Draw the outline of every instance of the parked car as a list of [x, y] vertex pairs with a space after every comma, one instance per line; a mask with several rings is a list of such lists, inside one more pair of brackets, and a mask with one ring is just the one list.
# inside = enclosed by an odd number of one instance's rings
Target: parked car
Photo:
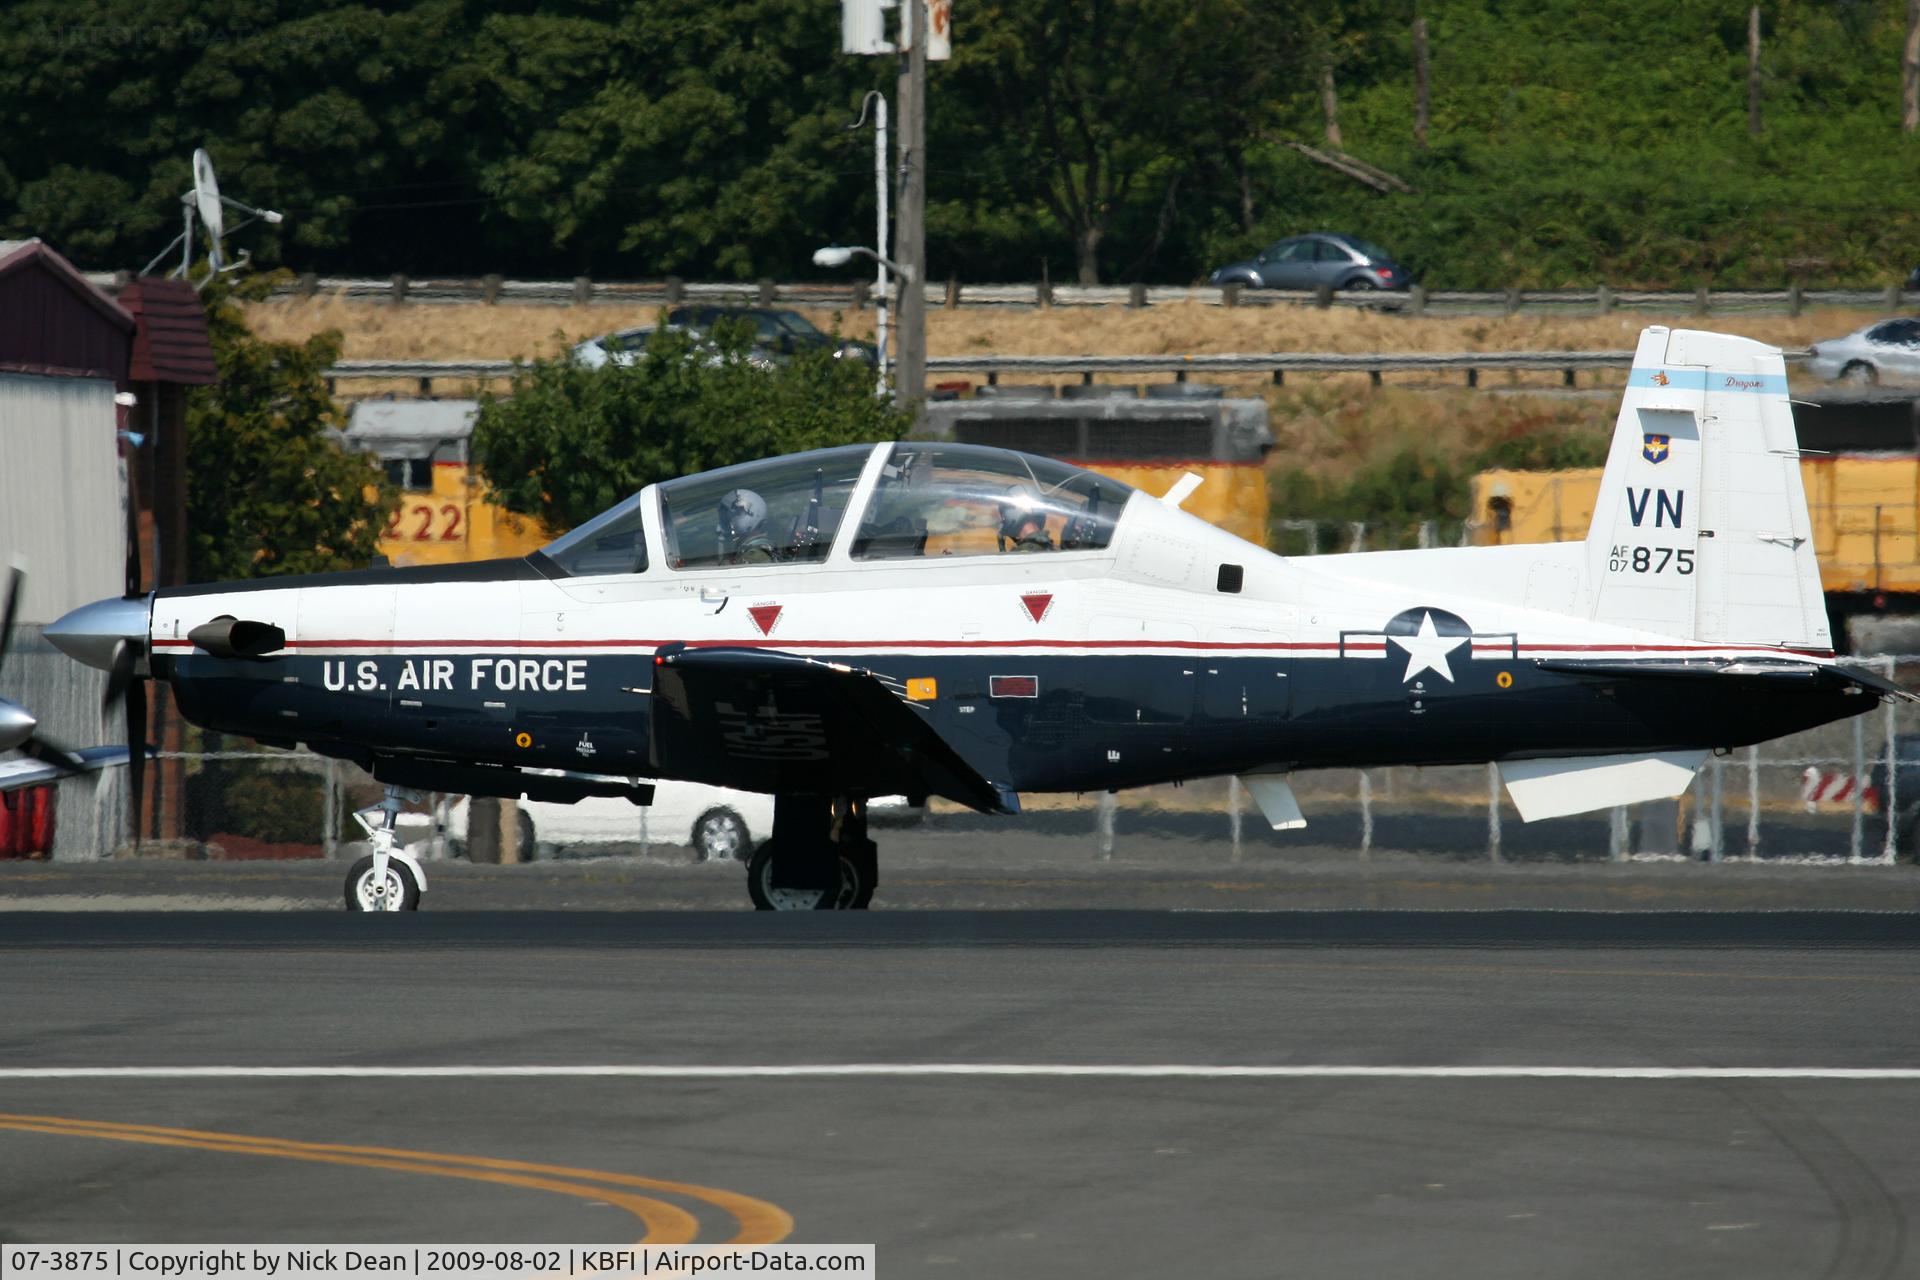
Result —
[[1920, 379], [1920, 319], [1897, 318], [1880, 321], [1841, 338], [1823, 341], [1812, 347], [1805, 368], [1814, 377], [1864, 384], [1878, 383], [1885, 377], [1900, 379]]
[[[570, 351], [574, 363], [587, 368], [599, 368], [609, 364], [630, 365], [640, 359], [654, 330], [650, 327], [637, 327], [603, 335], [576, 344]], [[697, 357], [710, 365], [720, 364], [727, 356], [700, 335], [695, 341], [693, 349]], [[776, 361], [757, 347], [750, 347], [744, 354], [744, 359], [750, 364], [763, 369], [772, 368]]]
[[[518, 801], [518, 841], [524, 859], [529, 860], [567, 848], [629, 853], [649, 844], [691, 847], [703, 861], [744, 861], [772, 832], [774, 803], [769, 795], [681, 781], [656, 781], [652, 805], [641, 807], [619, 798], [590, 797], [573, 804]], [[911, 824], [924, 818], [924, 807], [899, 796], [875, 797], [868, 805], [869, 822], [879, 826]], [[467, 844], [470, 801], [463, 796], [449, 809], [445, 834], [456, 850]]]
[[1213, 285], [1240, 284], [1248, 287], [1310, 290], [1325, 285], [1342, 290], [1408, 289], [1414, 281], [1410, 273], [1381, 248], [1357, 237], [1336, 233], [1310, 233], [1282, 240], [1250, 259], [1225, 265], [1208, 276]]
[[774, 361], [781, 361], [804, 351], [829, 350], [839, 359], [860, 359], [871, 366], [878, 364], [877, 350], [871, 343], [836, 338], [821, 331], [799, 313], [785, 309], [732, 307], [717, 305], [678, 306], [669, 311], [665, 321], [668, 326], [707, 335], [721, 321], [742, 322], [751, 326], [753, 348]]

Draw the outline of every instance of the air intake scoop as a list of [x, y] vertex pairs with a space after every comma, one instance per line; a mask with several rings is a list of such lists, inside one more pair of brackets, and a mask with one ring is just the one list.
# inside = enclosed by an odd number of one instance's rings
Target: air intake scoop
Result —
[[223, 615], [190, 630], [189, 638], [196, 647], [215, 657], [224, 658], [259, 658], [285, 648], [286, 638], [283, 629], [274, 625]]

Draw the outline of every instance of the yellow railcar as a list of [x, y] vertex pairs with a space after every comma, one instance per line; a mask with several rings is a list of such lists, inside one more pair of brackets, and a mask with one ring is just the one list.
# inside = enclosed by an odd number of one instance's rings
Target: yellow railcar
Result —
[[[1920, 458], [1910, 454], [1851, 454], [1801, 459], [1814, 543], [1828, 595], [1920, 594]], [[1482, 545], [1570, 540], [1585, 537], [1600, 481], [1600, 468], [1549, 472], [1494, 470], [1473, 477], [1473, 541]]]

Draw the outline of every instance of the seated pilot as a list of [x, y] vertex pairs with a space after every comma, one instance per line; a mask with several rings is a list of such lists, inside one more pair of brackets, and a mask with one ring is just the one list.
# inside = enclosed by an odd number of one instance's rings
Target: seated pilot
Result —
[[772, 563], [776, 559], [771, 542], [765, 535], [764, 528], [768, 513], [767, 504], [759, 494], [749, 489], [733, 489], [724, 494], [718, 504], [718, 536], [722, 562], [726, 564]]
[[1017, 492], [1002, 500], [1000, 534], [1002, 550], [1015, 552], [1053, 551], [1055, 547], [1046, 529], [1046, 511], [1032, 495], [1024, 492]]

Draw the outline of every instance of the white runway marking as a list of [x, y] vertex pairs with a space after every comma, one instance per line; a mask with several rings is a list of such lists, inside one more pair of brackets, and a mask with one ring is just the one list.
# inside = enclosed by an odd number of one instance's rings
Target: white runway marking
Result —
[[389, 1079], [590, 1078], [701, 1079], [946, 1078], [971, 1077], [1028, 1078], [1303, 1079], [1554, 1079], [1695, 1081], [1740, 1080], [1920, 1081], [1920, 1068], [1561, 1066], [1497, 1065], [1443, 1066], [950, 1063], [851, 1063], [771, 1065], [659, 1065], [637, 1064], [582, 1065], [340, 1066], [314, 1065], [266, 1067], [228, 1066], [69, 1067], [0, 1068], [0, 1081], [47, 1079]]

